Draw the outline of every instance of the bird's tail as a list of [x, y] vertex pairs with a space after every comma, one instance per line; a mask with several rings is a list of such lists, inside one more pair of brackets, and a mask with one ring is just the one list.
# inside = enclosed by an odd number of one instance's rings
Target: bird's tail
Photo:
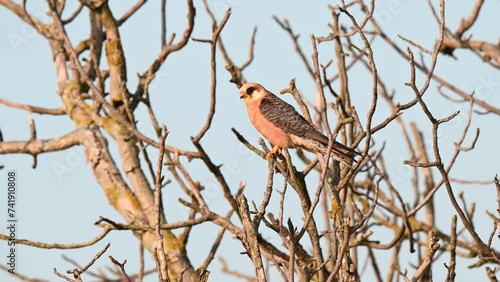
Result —
[[[334, 143], [332, 147], [332, 152], [331, 156], [335, 159], [336, 159], [349, 165], [353, 162], [357, 163], [357, 161], [354, 156], [362, 155], [353, 149], [342, 144], [336, 141], [334, 141]], [[323, 150], [322, 151], [326, 152], [327, 148], [328, 147], [322, 144], [325, 147], [321, 149]]]

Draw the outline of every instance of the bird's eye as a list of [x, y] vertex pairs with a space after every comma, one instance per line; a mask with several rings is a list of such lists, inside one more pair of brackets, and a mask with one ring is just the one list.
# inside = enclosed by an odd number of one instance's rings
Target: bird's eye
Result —
[[248, 95], [252, 95], [252, 94], [255, 90], [255, 88], [254, 87], [250, 87], [248, 88], [247, 88], [246, 92]]

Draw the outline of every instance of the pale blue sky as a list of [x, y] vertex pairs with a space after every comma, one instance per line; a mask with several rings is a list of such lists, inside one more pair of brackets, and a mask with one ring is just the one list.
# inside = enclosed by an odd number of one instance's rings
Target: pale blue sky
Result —
[[[110, 207], [86, 163], [82, 148], [74, 148], [63, 152], [39, 155], [37, 170], [31, 169], [31, 157], [24, 155], [1, 155], [0, 163], [7, 167], [0, 171], [0, 179], [5, 179], [6, 170], [17, 170], [19, 179], [17, 210], [19, 221], [18, 237], [43, 242], [73, 243], [87, 241], [102, 230], [92, 225], [100, 215], [122, 222], [121, 216]], [[293, 48], [289, 36], [272, 20], [272, 15], [289, 19], [308, 59], [311, 53], [310, 34], [326, 35], [331, 17], [327, 4], [339, 2], [318, 1], [314, 3], [279, 1], [214, 0], [209, 2], [219, 20], [228, 6], [232, 5], [233, 13], [222, 34], [228, 52], [238, 65], [246, 60], [252, 28], [258, 26], [254, 63], [243, 73], [248, 80], [259, 82], [275, 93], [287, 86], [290, 79], [295, 77], [300, 89], [309, 101], [315, 98], [315, 85]], [[189, 137], [195, 135], [204, 124], [208, 107], [210, 78], [209, 45], [191, 41], [183, 50], [168, 57], [150, 91], [159, 121], [166, 124], [170, 132], [167, 143], [186, 149], [193, 149]], [[56, 83], [51, 54], [46, 41], [4, 8], [0, 8], [0, 80], [2, 84], [1, 98], [17, 102], [53, 108], [62, 106], [56, 91]], [[234, 85], [228, 82], [229, 76], [222, 58], [218, 56], [217, 108], [212, 127], [202, 142], [214, 162], [225, 164], [222, 169], [234, 192], [244, 179], [248, 186], [245, 193], [250, 200], [261, 202], [267, 174], [267, 163], [244, 149], [229, 129], [234, 127], [255, 145], [260, 136], [251, 125]], [[108, 242], [113, 243], [107, 253], [92, 269], [112, 265], [106, 255], [112, 255], [120, 261], [127, 259], [127, 269], [130, 274], [137, 270], [138, 241], [128, 232], [112, 232], [103, 240], [93, 246], [78, 250], [42, 250], [18, 245], [18, 272], [34, 277], [57, 280], [51, 270], [55, 267], [61, 272], [73, 267], [61, 258], [63, 254], [85, 264]], [[150, 1], [120, 29], [127, 63], [129, 90], [135, 91], [138, 73], [142, 73], [156, 57], [160, 49], [160, 25], [159, 2]], [[400, 34], [430, 49], [437, 36], [437, 25], [426, 4], [415, 1], [377, 1], [376, 16], [387, 34], [403, 48], [407, 45], [395, 37]], [[498, 71], [482, 63], [471, 52], [458, 50], [455, 54], [459, 60], [441, 56], [435, 72], [468, 92], [475, 91], [493, 105], [500, 105], [500, 75]], [[472, 179], [492, 179], [498, 170], [499, 117], [474, 115], [472, 128], [481, 127], [481, 135], [474, 152], [461, 155], [451, 176]], [[376, 149], [386, 142], [386, 157], [390, 173], [405, 201], [412, 203], [413, 193], [407, 168], [401, 162], [409, 157], [398, 127], [394, 124], [375, 135]], [[403, 84], [409, 80], [409, 65], [379, 39], [373, 45], [377, 67], [388, 88], [396, 91], [397, 100], [403, 103], [413, 98], [413, 93]], [[440, 97], [433, 84], [424, 98], [437, 117], [443, 117], [457, 110], [462, 110], [456, 121], [442, 127], [442, 153], [446, 162], [464, 125], [467, 105], [450, 104]], [[454, 185], [455, 192], [464, 191], [468, 202], [476, 201], [476, 226], [485, 241], [493, 225], [483, 211], [496, 211], [496, 197], [494, 186]], [[28, 113], [0, 105], [0, 126], [5, 141], [29, 139]], [[361, 119], [365, 119], [371, 96], [371, 78], [364, 68], [357, 66], [348, 75], [353, 102]], [[228, 206], [214, 179], [199, 160], [186, 164], [194, 177], [206, 186], [205, 196], [208, 204], [214, 211], [225, 213]], [[479, 20], [470, 31], [475, 38], [496, 43], [499, 34], [493, 27], [499, 26], [500, 1], [486, 1]], [[195, 228], [188, 246], [189, 257], [196, 267], [203, 261], [218, 230], [208, 223]], [[54, 117], [30, 115], [36, 121], [38, 138], [53, 138], [73, 130], [73, 124], [66, 116]], [[227, 233], [218, 254], [229, 259], [229, 267], [252, 274], [253, 270], [246, 256], [238, 255], [244, 248]], [[186, 24], [186, 9], [184, 1], [168, 1], [167, 32], [181, 34]], [[175, 183], [165, 189], [164, 196], [167, 218], [171, 221], [183, 218], [187, 211], [176, 202], [181, 195]], [[437, 192], [437, 219], [443, 231], [449, 230], [449, 219], [454, 214], [445, 191]], [[449, 2], [446, 9], [446, 25], [453, 30], [462, 16], [468, 15], [472, 4]], [[198, 0], [196, 22], [192, 38], [210, 38], [212, 24]], [[68, 29], [74, 44], [88, 35], [87, 16], [82, 14]], [[405, 121], [416, 121], [429, 139], [431, 126], [418, 107], [402, 114]], [[465, 270], [473, 261], [459, 260], [457, 272], [461, 278], [484, 276], [484, 269]], [[300, 223], [300, 212], [295, 209], [296, 197], [290, 188], [286, 215]], [[326, 63], [333, 55], [332, 43], [319, 44], [320, 63]], [[215, 260], [210, 267], [212, 281], [233, 280], [220, 272], [220, 264]], [[153, 136], [145, 108], [139, 108], [139, 127]], [[114, 15], [121, 15], [134, 2], [128, 1], [112, 1]], [[29, 11], [46, 19], [43, 1], [30, 1]], [[443, 261], [434, 265], [434, 281], [442, 281], [446, 272], [441, 263], [449, 260], [445, 254]], [[381, 122], [389, 113], [381, 99], [374, 123]], [[0, 220], [4, 222], [6, 201], [0, 200]], [[269, 211], [276, 212], [278, 194], [274, 194]], [[275, 189], [282, 189], [282, 180], [278, 175], [275, 179]], [[310, 175], [310, 189], [316, 186], [316, 176]], [[386, 240], [385, 233], [375, 234], [372, 239]], [[0, 253], [5, 254], [6, 242], [0, 242]], [[407, 257], [414, 264], [418, 257], [414, 254]], [[391, 253], [379, 253], [380, 262]], [[408, 264], [403, 264], [410, 274], [415, 271]], [[154, 265], [148, 255], [147, 263], [148, 269]], [[9, 281], [0, 271], [0, 281]], [[372, 274], [369, 270], [364, 277], [368, 281]], [[418, 82], [422, 83], [423, 75], [418, 73]], [[283, 99], [295, 105], [290, 96]], [[147, 281], [155, 281], [155, 275]]]

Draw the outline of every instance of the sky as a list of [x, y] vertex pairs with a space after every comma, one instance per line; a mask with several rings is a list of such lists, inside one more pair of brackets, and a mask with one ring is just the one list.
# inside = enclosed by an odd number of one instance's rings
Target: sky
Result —
[[[94, 180], [81, 148], [72, 148], [66, 151], [39, 155], [37, 169], [31, 169], [32, 157], [24, 155], [0, 155], [0, 164], [6, 167], [0, 171], [0, 183], [6, 183], [6, 171], [15, 170], [18, 176], [17, 206], [18, 230], [17, 237], [40, 242], [74, 243], [88, 241], [102, 230], [93, 225], [100, 215], [121, 222], [121, 216], [109, 206], [101, 189]], [[230, 55], [236, 64], [244, 63], [248, 55], [248, 46], [253, 28], [257, 26], [254, 61], [243, 74], [248, 80], [259, 82], [275, 94], [287, 86], [294, 77], [305, 98], [311, 101], [315, 98], [315, 84], [295, 52], [288, 35], [273, 20], [272, 15], [289, 20], [308, 59], [312, 52], [310, 35], [323, 36], [328, 34], [331, 17], [327, 4], [338, 5], [338, 1], [317, 1], [313, 3], [280, 1], [212, 0], [208, 3], [219, 21], [230, 6], [233, 13], [221, 34]], [[209, 100], [210, 72], [209, 44], [190, 41], [184, 49], [168, 57], [150, 88], [154, 109], [160, 122], [166, 124], [170, 133], [166, 143], [186, 149], [194, 150], [189, 138], [197, 133], [205, 122]], [[56, 81], [51, 53], [45, 40], [5, 8], [0, 7], [0, 80], [2, 87], [0, 98], [50, 108], [60, 108], [61, 102], [55, 91]], [[260, 204], [266, 181], [267, 163], [246, 150], [236, 139], [231, 131], [233, 126], [256, 146], [260, 136], [250, 123], [236, 88], [229, 80], [223, 59], [218, 55], [217, 74], [218, 78], [216, 112], [212, 126], [201, 142], [215, 163], [223, 163], [222, 171], [234, 192], [242, 181], [247, 181], [245, 196]], [[137, 271], [139, 242], [128, 232], [111, 232], [105, 239], [90, 247], [73, 250], [44, 250], [18, 245], [18, 272], [33, 277], [54, 280], [53, 267], [61, 272], [74, 267], [61, 257], [73, 258], [85, 265], [108, 241], [112, 244], [107, 253], [120, 261], [127, 260], [128, 273]], [[138, 74], [144, 72], [160, 52], [160, 20], [159, 3], [150, 0], [140, 11], [126, 22], [120, 30], [127, 64], [128, 88], [134, 91]], [[397, 39], [398, 33], [431, 50], [437, 36], [437, 25], [426, 4], [415, 1], [378, 1], [374, 16], [387, 34], [404, 49], [407, 43]], [[500, 72], [482, 63], [468, 51], [456, 50], [456, 59], [440, 55], [436, 73], [467, 92], [472, 92], [498, 107], [500, 103]], [[475, 114], [470, 128], [480, 127], [481, 135], [473, 152], [463, 154], [450, 175], [454, 177], [490, 181], [498, 172], [499, 116]], [[74, 129], [73, 123], [65, 116], [42, 116], [0, 105], [0, 127], [5, 141], [29, 139], [28, 116], [35, 121], [38, 139], [51, 138], [65, 134]], [[394, 123], [375, 135], [375, 147], [380, 149], [384, 141], [389, 173], [406, 202], [412, 202], [413, 193], [410, 183], [410, 169], [401, 163], [409, 156], [398, 128]], [[413, 93], [403, 84], [409, 81], [409, 65], [380, 40], [376, 40], [372, 45], [379, 75], [384, 78], [387, 88], [395, 91], [397, 100], [404, 103], [414, 98]], [[441, 145], [444, 161], [448, 160], [465, 124], [468, 104], [451, 104], [437, 94], [436, 85], [432, 84], [425, 98], [432, 112], [439, 118], [460, 110], [460, 115], [440, 130]], [[484, 210], [496, 211], [496, 193], [493, 185], [455, 185], [455, 193], [463, 192], [468, 203], [477, 202], [475, 221], [479, 233], [485, 240], [493, 227]], [[349, 73], [349, 85], [353, 103], [361, 119], [365, 119], [371, 97], [371, 76], [363, 67], [356, 66]], [[205, 185], [204, 195], [208, 205], [215, 211], [224, 214], [228, 207], [215, 180], [199, 160], [185, 164], [195, 178]], [[474, 38], [496, 43], [499, 35], [490, 27], [498, 26], [500, 20], [494, 11], [500, 10], [500, 1], [486, 1], [479, 19], [469, 32]], [[206, 256], [218, 230], [208, 223], [197, 227], [200, 232], [193, 232], [187, 248], [193, 265], [199, 265]], [[228, 267], [252, 274], [253, 270], [246, 255], [233, 255], [244, 250], [237, 240], [226, 234], [218, 256], [231, 253]], [[186, 23], [186, 6], [184, 1], [167, 1], [167, 33], [182, 34]], [[177, 203], [182, 195], [174, 184], [166, 187], [163, 199], [169, 221], [184, 219], [188, 211]], [[438, 225], [448, 231], [450, 217], [455, 214], [443, 188], [436, 194]], [[450, 1], [446, 6], [446, 25], [454, 31], [461, 17], [468, 15], [473, 3], [455, 3]], [[211, 38], [211, 22], [200, 2], [196, 1], [196, 22], [192, 38]], [[88, 35], [88, 16], [84, 13], [68, 26], [71, 42], [78, 42]], [[403, 113], [403, 120], [416, 122], [428, 139], [431, 127], [419, 107]], [[484, 277], [484, 269], [466, 270], [473, 260], [459, 260], [457, 270], [461, 278]], [[28, 10], [45, 22], [49, 22], [43, 1], [29, 1]], [[148, 136], [154, 136], [145, 108], [141, 106], [138, 110], [138, 125]], [[286, 215], [300, 223], [301, 212], [294, 209], [298, 199], [289, 191], [289, 202], [285, 209]], [[325, 63], [333, 56], [332, 42], [318, 45], [320, 63]], [[216, 260], [210, 267], [212, 282], [232, 279], [220, 271], [220, 263]], [[114, 15], [121, 16], [134, 2], [128, 1], [110, 1]], [[373, 123], [378, 123], [390, 114], [381, 100]], [[0, 221], [6, 225], [6, 189], [0, 197]], [[442, 281], [447, 273], [442, 264], [434, 266], [434, 281]], [[104, 255], [93, 268], [110, 266], [111, 262]], [[1, 264], [8, 244], [0, 242]], [[282, 189], [282, 179], [275, 176], [275, 189]], [[278, 199], [275, 193], [269, 207], [277, 207]], [[417, 72], [417, 80], [420, 86], [425, 76]], [[4, 273], [0, 272], [0, 281], [11, 281]], [[414, 253], [407, 258], [414, 263], [418, 259]], [[154, 262], [148, 257], [147, 268], [154, 267]], [[285, 100], [295, 106], [292, 97], [284, 96]], [[368, 270], [363, 278], [369, 281], [372, 274]], [[382, 261], [389, 256], [387, 252], [378, 257]], [[415, 272], [409, 263], [401, 266]], [[352, 13], [360, 18], [360, 12], [353, 8]], [[68, 11], [72, 11], [74, 3], [68, 3]], [[311, 175], [312, 188], [317, 176]], [[385, 234], [375, 234], [381, 241]], [[418, 50], [411, 48], [419, 59]], [[145, 281], [155, 281], [155, 275]], [[494, 240], [492, 245], [498, 247], [498, 241]], [[449, 259], [444, 254], [442, 263]]]

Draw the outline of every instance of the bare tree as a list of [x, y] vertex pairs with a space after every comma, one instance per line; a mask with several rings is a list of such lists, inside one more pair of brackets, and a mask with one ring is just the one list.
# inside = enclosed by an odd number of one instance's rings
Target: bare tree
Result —
[[[120, 31], [123, 24], [140, 10], [147, 1], [139, 1], [124, 14], [117, 17], [107, 1], [80, 1], [79, 7], [66, 19], [62, 15], [68, 13], [65, 1], [47, 1], [50, 22], [42, 21], [27, 10], [26, 1], [0, 0], [0, 4], [38, 32], [49, 44], [55, 68], [57, 91], [63, 106], [56, 109], [39, 107], [1, 99], [0, 104], [35, 114], [70, 117], [75, 130], [51, 139], [38, 139], [34, 121], [30, 121], [31, 139], [18, 141], [0, 140], [0, 154], [27, 154], [33, 156], [33, 168], [37, 167], [37, 156], [45, 153], [66, 150], [74, 146], [84, 146], [88, 165], [110, 204], [123, 218], [119, 219], [99, 218], [96, 223], [103, 232], [87, 242], [72, 244], [51, 244], [16, 238], [13, 242], [37, 248], [71, 249], [91, 246], [111, 232], [126, 231], [132, 232], [144, 250], [154, 258], [156, 269], [144, 270], [144, 252], [140, 253], [142, 263], [137, 274], [127, 274], [126, 263], [109, 256], [117, 271], [96, 277], [102, 280], [142, 281], [144, 275], [157, 275], [159, 281], [207, 281], [224, 234], [228, 232], [239, 241], [254, 269], [240, 269], [228, 260], [240, 253], [219, 253], [222, 271], [233, 277], [253, 281], [267, 281], [272, 274], [286, 281], [358, 281], [368, 276], [378, 281], [429, 281], [433, 279], [432, 269], [447, 271], [446, 281], [455, 281], [457, 256], [476, 260], [470, 267], [484, 267], [486, 276], [496, 282], [496, 265], [500, 263], [500, 254], [492, 245], [500, 219], [500, 214], [487, 212], [494, 226], [488, 238], [480, 235], [474, 221], [476, 207], [454, 189], [456, 185], [485, 185], [496, 188], [500, 213], [500, 184], [497, 176], [491, 175], [491, 180], [479, 181], [466, 176], [452, 177], [452, 170], [464, 154], [473, 154], [481, 130], [471, 128], [472, 120], [479, 115], [488, 115], [494, 123], [500, 114], [500, 107], [449, 81], [436, 70], [442, 56], [455, 56], [454, 51], [460, 49], [477, 56], [477, 62], [495, 70], [500, 68], [500, 45], [475, 38], [468, 32], [479, 17], [484, 1], [478, 0], [456, 27], [448, 25], [444, 0], [426, 3], [434, 18], [437, 37], [430, 48], [401, 35], [394, 39], [385, 32], [374, 15], [376, 11], [375, 1], [355, 1], [328, 7], [331, 17], [329, 34], [309, 36], [313, 54], [305, 52], [290, 21], [275, 16], [274, 20], [290, 37], [292, 45], [310, 77], [293, 80], [280, 94], [291, 93], [303, 116], [329, 136], [330, 147], [334, 138], [361, 153], [356, 162], [345, 164], [321, 155], [311, 157], [298, 148], [295, 154], [286, 150], [275, 159], [267, 159], [267, 183], [260, 203], [246, 200], [244, 182], [238, 187], [231, 187], [219, 164], [215, 163], [201, 142], [214, 123], [217, 84], [227, 83], [217, 71], [217, 55], [221, 54], [235, 91], [246, 81], [245, 70], [254, 60], [257, 29], [251, 34], [241, 35], [250, 42], [248, 59], [239, 65], [225, 44], [237, 39], [221, 36], [222, 29], [231, 24], [231, 8], [218, 21], [206, 0], [195, 5], [192, 0], [187, 0], [187, 22], [182, 35], [166, 37], [166, 1], [161, 1], [161, 51], [147, 69], [139, 71], [139, 78], [134, 90], [127, 86], [127, 62]], [[192, 41], [209, 44], [210, 48], [210, 99], [207, 116], [201, 129], [192, 129], [192, 150], [169, 145], [167, 128], [153, 110], [154, 97], [149, 90], [156, 75], [168, 59]], [[383, 44], [385, 52], [397, 55], [407, 63], [405, 87], [412, 96], [400, 97], [386, 85], [386, 78], [378, 70], [383, 62], [373, 46], [374, 42]], [[396, 124], [407, 149], [405, 164], [411, 171], [408, 181], [396, 182], [388, 161], [391, 155], [383, 142], [384, 129]], [[199, 160], [216, 180], [230, 208], [224, 213], [217, 212], [205, 199], [203, 183], [197, 182], [186, 162]], [[200, 265], [193, 265], [186, 249], [199, 224], [209, 225], [219, 230], [208, 254]], [[172, 223], [162, 206], [162, 188], [169, 184], [163, 172], [164, 167], [185, 196], [177, 202], [190, 210], [187, 218]], [[371, 77], [369, 99], [363, 99], [364, 105], [357, 105], [349, 79], [353, 68], [362, 68]], [[54, 274], [66, 281], [84, 281], [95, 263], [107, 250], [109, 243], [89, 263], [69, 259], [76, 267], [66, 272], [71, 278], [54, 268]], [[435, 194], [442, 189], [455, 212], [449, 226], [439, 225]], [[465, 113], [455, 112], [449, 115], [434, 111], [427, 101], [432, 95], [444, 97], [446, 103], [467, 105]], [[68, 27], [77, 17], [88, 17], [89, 34], [79, 42], [71, 42]], [[192, 38], [197, 13], [206, 13], [212, 21], [210, 38]], [[448, 124], [459, 115], [466, 116], [459, 139], [444, 142], [440, 139]], [[269, 148], [263, 139], [256, 145], [232, 127], [235, 138], [264, 161]], [[302, 80], [312, 79], [316, 86], [316, 102], [307, 104], [297, 86]], [[146, 108], [156, 135], [150, 136], [137, 123], [139, 106]], [[292, 194], [299, 199], [302, 219], [292, 219], [285, 208]], [[422, 113], [426, 120], [416, 123], [404, 119], [402, 114], [410, 110]], [[418, 259], [414, 269], [406, 270], [407, 255], [416, 252]], [[318, 44], [330, 44], [331, 50], [319, 59]], [[402, 186], [413, 188], [413, 199], [401, 195]], [[28, 281], [39, 281], [16, 272], [13, 277]], [[439, 257], [447, 257], [449, 262], [443, 266], [434, 264]], [[279, 205], [270, 205], [271, 195], [279, 198]], [[454, 148], [450, 156], [443, 154], [443, 148]], [[329, 114], [336, 117], [336, 124], [330, 124]], [[375, 233], [384, 234], [383, 240], [374, 238]], [[0, 234], [0, 239], [9, 240], [8, 234]], [[381, 112], [380, 106], [389, 109], [388, 114]], [[115, 147], [118, 154], [115, 158], [110, 151]], [[279, 174], [284, 184], [276, 183]]]

